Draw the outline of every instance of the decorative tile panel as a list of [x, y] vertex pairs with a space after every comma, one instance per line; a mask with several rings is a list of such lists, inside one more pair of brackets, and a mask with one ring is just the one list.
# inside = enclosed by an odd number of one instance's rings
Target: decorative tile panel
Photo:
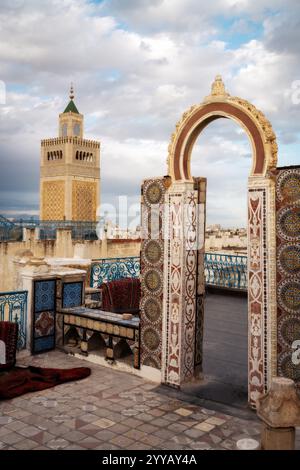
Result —
[[46, 336], [48, 337], [37, 338], [35, 341], [35, 346], [34, 353], [40, 353], [45, 352], [51, 350], [55, 348], [55, 337], [53, 336]]
[[278, 374], [300, 383], [300, 167], [290, 167], [277, 170], [276, 189], [276, 221], [277, 243], [277, 311], [278, 319], [277, 328], [278, 340], [277, 344], [278, 354]]
[[63, 283], [62, 288], [62, 308], [70, 308], [80, 306], [83, 304], [82, 293], [83, 295], [83, 282], [72, 282], [68, 283]]
[[276, 311], [276, 241], [275, 218], [275, 178], [250, 177], [248, 187], [248, 397], [250, 405], [255, 408], [257, 399], [268, 391], [272, 378], [277, 372], [276, 364], [277, 358], [276, 333], [277, 324]]
[[42, 193], [41, 214], [41, 220], [63, 220], [65, 213], [65, 182], [62, 180], [55, 181], [46, 181], [42, 182], [42, 188], [41, 195]]
[[41, 281], [35, 282], [34, 303], [34, 309], [37, 313], [39, 311], [50, 310], [55, 310], [55, 280], [43, 280]]
[[56, 279], [52, 279], [48, 280], [38, 280], [34, 281], [33, 308], [33, 322], [32, 345], [31, 344], [32, 353], [41, 353], [53, 349], [55, 346], [55, 338], [56, 308]]
[[44, 312], [36, 312], [35, 315], [35, 337], [40, 337], [53, 335], [55, 330], [55, 312], [53, 311], [46, 311]]
[[183, 383], [191, 380], [194, 375], [195, 361], [195, 335], [196, 313], [197, 267], [197, 235], [198, 217], [197, 210], [198, 192], [178, 184], [178, 186], [172, 188], [167, 197], [168, 223], [169, 236], [165, 241], [165, 281], [164, 292], [165, 306], [164, 347], [166, 351], [164, 359], [164, 382], [177, 387]]
[[73, 220], [84, 221], [91, 221], [96, 220], [97, 200], [97, 182], [84, 181], [74, 180], [72, 183], [72, 206]]
[[168, 178], [157, 178], [157, 179], [144, 180], [142, 188], [142, 232], [141, 255], [141, 289], [142, 293], [141, 308], [141, 364], [160, 369], [162, 358], [162, 314], [163, 292], [164, 245], [163, 239], [164, 231], [164, 204]]
[[248, 206], [248, 241], [249, 245], [248, 262], [249, 291], [248, 289], [249, 333], [250, 336], [248, 357], [249, 365], [249, 394], [253, 405], [257, 398], [264, 393], [265, 376], [266, 366], [265, 361], [268, 355], [264, 354], [264, 340], [267, 329], [266, 290], [263, 285], [266, 283], [266, 250], [262, 249], [266, 246], [266, 233], [265, 229], [266, 219], [266, 190], [261, 188], [249, 189]]

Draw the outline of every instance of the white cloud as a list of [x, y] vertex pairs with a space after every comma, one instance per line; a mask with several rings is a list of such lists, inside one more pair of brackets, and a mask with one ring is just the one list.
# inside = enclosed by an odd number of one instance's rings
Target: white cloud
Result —
[[[280, 147], [279, 164], [298, 163], [292, 158], [291, 146], [297, 145], [299, 133], [300, 106], [293, 105], [290, 92], [293, 80], [299, 79], [299, 54], [295, 43], [299, 29], [297, 25], [298, 6], [296, 1], [263, 0], [259, 3], [247, 0], [218, 0], [204, 4], [196, 0], [134, 0], [130, 1], [112, 0], [97, 4], [84, 0], [50, 0], [46, 2], [31, 0], [10, 2], [3, 0], [0, 7], [0, 42], [1, 80], [5, 81], [8, 91], [6, 104], [0, 107], [0, 159], [1, 163], [0, 190], [31, 192], [38, 198], [39, 140], [57, 135], [57, 119], [67, 102], [67, 88], [71, 80], [75, 81], [76, 103], [85, 117], [87, 137], [102, 140], [102, 200], [107, 201], [119, 194], [128, 192], [134, 200], [138, 200], [140, 182], [144, 177], [165, 174], [167, 150], [170, 135], [183, 112], [194, 103], [198, 103], [208, 94], [211, 82], [217, 73], [222, 73], [229, 92], [252, 101], [267, 115], [278, 135]], [[225, 193], [213, 194], [215, 217], [238, 222], [241, 214], [234, 204], [235, 190], [231, 191], [230, 182], [229, 161], [237, 162], [231, 170], [241, 191], [244, 186], [244, 176], [249, 165], [248, 150], [237, 131], [218, 124], [216, 128], [208, 128], [198, 141], [202, 152], [195, 148], [193, 158], [195, 172], [201, 176], [204, 168], [211, 180], [211, 187], [224, 189]], [[245, 42], [231, 47], [227, 37], [236, 37], [252, 30], [254, 35]], [[263, 34], [255, 34], [255, 29], [248, 28], [249, 21], [256, 22], [263, 30]], [[217, 209], [223, 200], [226, 210]], [[280, 44], [276, 37], [284, 37], [284, 44]], [[4, 206], [2, 197], [0, 211]], [[220, 138], [214, 137], [215, 130]]]

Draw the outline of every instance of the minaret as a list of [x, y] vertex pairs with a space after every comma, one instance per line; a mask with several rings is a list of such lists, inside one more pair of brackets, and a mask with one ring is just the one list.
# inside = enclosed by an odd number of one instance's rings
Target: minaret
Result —
[[59, 115], [59, 137], [41, 140], [40, 191], [40, 220], [62, 221], [96, 221], [96, 212], [99, 205], [100, 183], [100, 142], [83, 139], [84, 127], [84, 117], [79, 112], [74, 101], [74, 92], [73, 85], [71, 85], [70, 94], [70, 100], [64, 112]]

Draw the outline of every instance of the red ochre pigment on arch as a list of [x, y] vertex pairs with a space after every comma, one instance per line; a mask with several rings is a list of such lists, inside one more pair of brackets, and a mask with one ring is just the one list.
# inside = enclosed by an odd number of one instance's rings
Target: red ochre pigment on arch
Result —
[[202, 121], [192, 134], [189, 139], [184, 150], [183, 161], [183, 170], [185, 179], [189, 179], [188, 163], [191, 147], [199, 133], [204, 127], [214, 120], [226, 117], [222, 115], [207, 116], [207, 119], [202, 120], [204, 116], [212, 112], [221, 112], [240, 120], [248, 130], [253, 139], [256, 150], [256, 156], [254, 174], [258, 175], [263, 173], [265, 160], [265, 155], [263, 141], [259, 131], [256, 125], [250, 117], [242, 110], [228, 103], [211, 103], [206, 105], [194, 114], [188, 121], [180, 134], [175, 148], [173, 165], [174, 169], [175, 180], [181, 179], [180, 164], [180, 157], [184, 140], [192, 127], [194, 126], [197, 121], [201, 120]]

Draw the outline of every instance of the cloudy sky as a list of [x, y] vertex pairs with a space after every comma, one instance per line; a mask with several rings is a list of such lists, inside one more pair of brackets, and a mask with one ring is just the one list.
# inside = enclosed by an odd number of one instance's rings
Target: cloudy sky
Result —
[[[210, 0], [102, 0], [0, 0], [0, 214], [38, 214], [39, 161], [40, 139], [57, 135], [58, 115], [67, 104], [69, 83], [74, 81], [77, 107], [85, 116], [85, 136], [101, 141], [102, 204], [116, 204], [118, 196], [127, 195], [132, 216], [138, 206], [141, 179], [166, 174], [167, 148], [171, 134], [182, 113], [193, 104], [198, 103], [209, 93], [211, 84], [216, 74], [221, 74], [229, 92], [251, 101], [266, 114], [271, 121], [278, 138], [280, 166], [300, 163], [300, 92], [299, 44], [300, 40], [300, 2], [296, 0]], [[251, 164], [251, 151], [247, 136], [234, 122], [220, 120], [208, 126], [197, 140], [192, 157], [193, 175], [208, 177], [208, 223], [220, 223], [225, 226], [243, 226], [246, 222], [246, 183]]]

